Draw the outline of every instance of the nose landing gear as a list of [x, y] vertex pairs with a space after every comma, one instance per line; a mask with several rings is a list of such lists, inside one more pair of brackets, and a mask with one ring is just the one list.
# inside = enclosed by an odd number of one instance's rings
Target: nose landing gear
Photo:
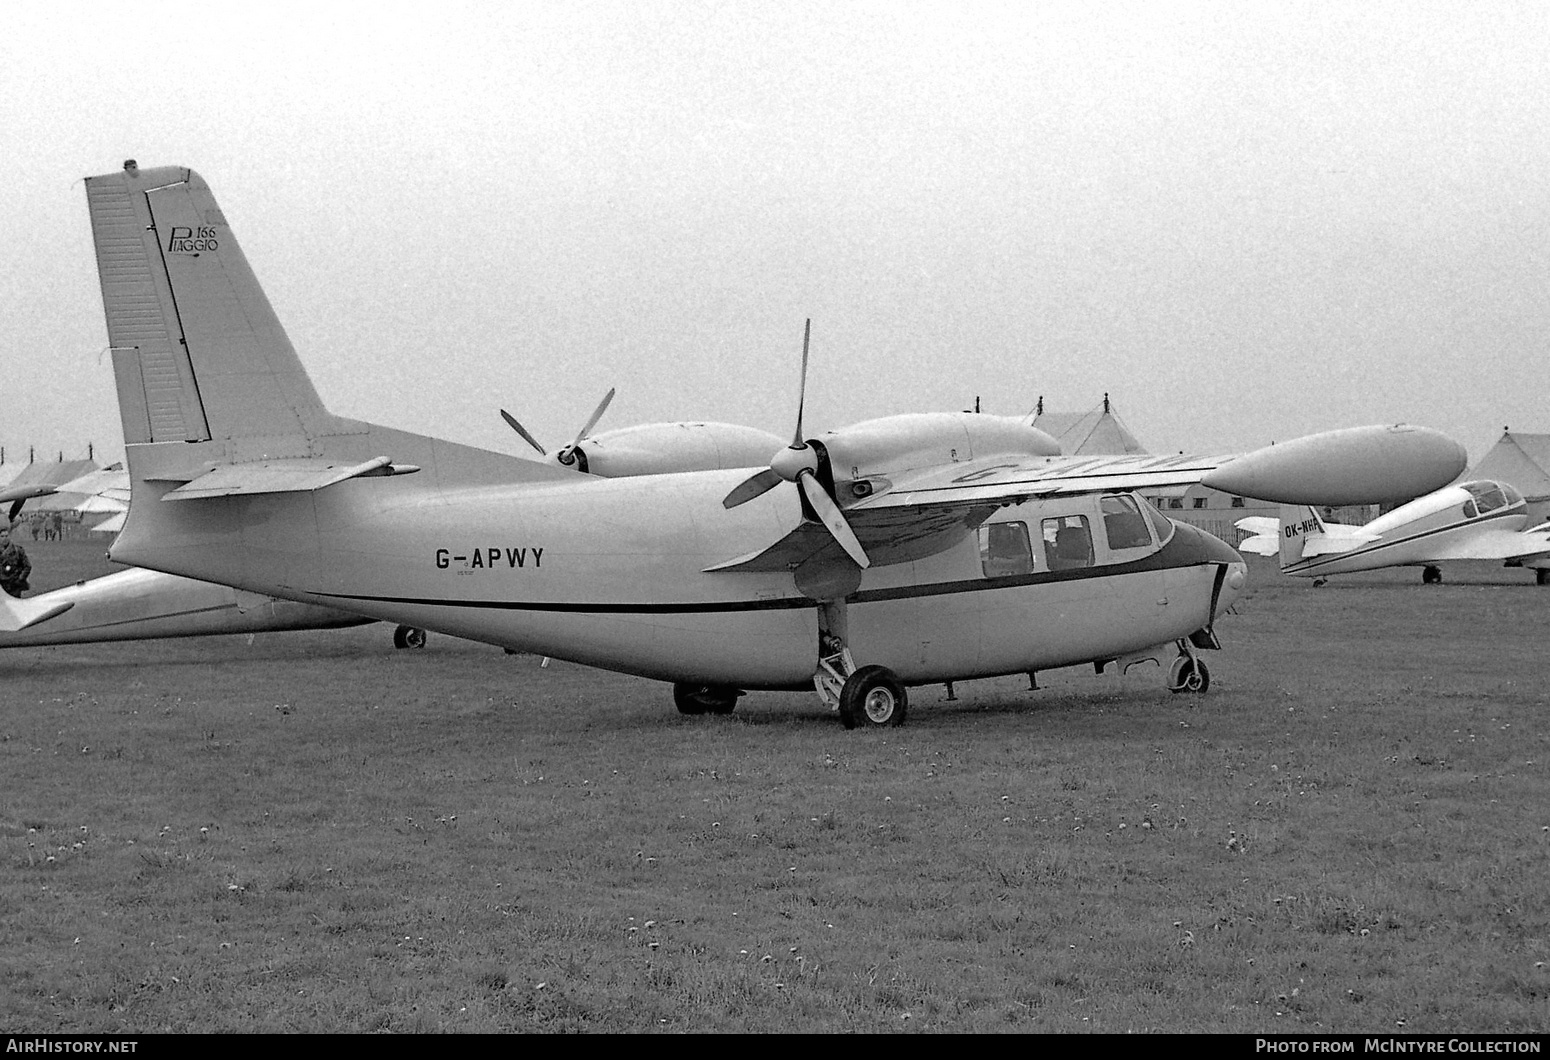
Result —
[[1170, 692], [1177, 694], [1181, 693], [1204, 694], [1210, 687], [1210, 672], [1204, 661], [1195, 654], [1188, 640], [1179, 640], [1180, 654], [1170, 667], [1167, 686]]

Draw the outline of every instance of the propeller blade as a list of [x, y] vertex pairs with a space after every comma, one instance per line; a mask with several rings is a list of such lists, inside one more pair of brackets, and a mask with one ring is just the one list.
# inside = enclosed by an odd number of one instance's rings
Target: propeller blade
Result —
[[783, 480], [781, 475], [767, 467], [745, 480], [732, 490], [723, 500], [724, 508], [731, 509], [756, 498], [776, 486]]
[[574, 440], [567, 448], [573, 449], [588, 436], [590, 432], [602, 416], [615, 396], [615, 388], [610, 388]]
[[811, 472], [804, 472], [799, 477], [803, 493], [829, 532], [859, 567], [868, 568], [870, 561], [856, 536], [836, 504]]
[[795, 432], [792, 444], [793, 449], [803, 443], [802, 429], [803, 414], [805, 403], [805, 387], [807, 374], [811, 320], [808, 318], [805, 323], [798, 410]]
[[510, 414], [502, 408], [500, 414], [507, 424], [525, 440], [541, 455], [547, 455], [546, 451], [528, 431]]

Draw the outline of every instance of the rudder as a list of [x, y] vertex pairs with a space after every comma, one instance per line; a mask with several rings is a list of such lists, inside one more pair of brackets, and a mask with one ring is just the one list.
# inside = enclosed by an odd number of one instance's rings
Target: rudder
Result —
[[126, 445], [144, 442], [230, 440], [245, 457], [308, 455], [310, 438], [326, 431], [331, 421], [208, 187], [199, 175], [183, 166], [141, 170], [129, 161], [122, 171], [85, 180]]

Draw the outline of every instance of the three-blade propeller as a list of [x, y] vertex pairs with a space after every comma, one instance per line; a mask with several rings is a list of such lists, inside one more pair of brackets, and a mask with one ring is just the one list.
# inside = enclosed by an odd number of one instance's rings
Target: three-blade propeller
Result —
[[796, 426], [791, 446], [775, 454], [769, 466], [735, 486], [723, 500], [724, 507], [729, 510], [754, 499], [785, 481], [795, 483], [821, 523], [857, 565], [865, 569], [871, 562], [838, 505], [818, 477], [819, 455], [815, 447], [803, 439], [802, 430], [811, 323], [809, 318], [804, 328], [801, 378]]
[[[587, 438], [602, 416], [615, 396], [616, 388], [610, 388], [572, 442], [557, 453], [556, 458], [559, 463], [569, 468], [577, 463], [578, 446]], [[536, 450], [541, 456], [547, 456], [547, 451], [507, 410], [501, 409], [500, 414], [507, 424]]]

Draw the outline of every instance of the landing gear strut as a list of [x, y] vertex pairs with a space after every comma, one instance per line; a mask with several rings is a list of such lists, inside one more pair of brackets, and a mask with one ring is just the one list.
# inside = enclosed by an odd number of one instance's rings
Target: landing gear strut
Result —
[[425, 647], [427, 637], [426, 631], [422, 628], [400, 625], [394, 630], [393, 641], [395, 649], [402, 649], [411, 648], [416, 649]]
[[815, 690], [825, 705], [839, 714], [842, 724], [848, 729], [876, 727], [896, 727], [904, 724], [908, 701], [907, 693], [895, 673], [886, 667], [873, 665], [856, 668], [847, 644], [847, 616], [844, 598], [819, 601], [819, 661], [813, 677]]

